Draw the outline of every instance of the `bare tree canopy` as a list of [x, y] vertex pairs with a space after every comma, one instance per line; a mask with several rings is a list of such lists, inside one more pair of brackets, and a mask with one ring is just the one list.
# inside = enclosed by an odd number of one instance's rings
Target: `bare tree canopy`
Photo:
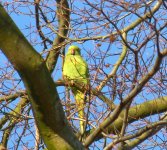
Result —
[[[69, 150], [92, 149], [116, 150], [145, 149], [165, 149], [167, 141], [166, 127], [167, 123], [167, 58], [167, 1], [163, 0], [143, 0], [139, 1], [129, 0], [117, 0], [113, 1], [109, 0], [33, 0], [26, 1], [12, 0], [6, 1], [2, 0], [0, 6], [0, 149], [16, 150], [27, 149]], [[85, 85], [80, 78], [72, 79], [64, 78], [62, 71], [66, 52], [70, 45], [76, 45], [75, 48], [79, 47], [81, 55], [86, 62], [85, 65], [90, 69], [86, 73], [86, 77], [85, 82], [90, 84]], [[74, 90], [84, 94], [84, 108], [80, 107], [76, 104]], [[84, 115], [82, 119], [78, 113], [82, 110]], [[81, 131], [80, 125], [81, 121], [84, 126]], [[73, 52], [72, 55], [75, 65], [75, 58]], [[67, 72], [74, 72], [74, 69]], [[68, 62], [66, 67], [68, 70]]]

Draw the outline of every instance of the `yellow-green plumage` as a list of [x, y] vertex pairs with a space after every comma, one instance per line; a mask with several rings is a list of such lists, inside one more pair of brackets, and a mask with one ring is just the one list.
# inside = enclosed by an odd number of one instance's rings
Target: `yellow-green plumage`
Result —
[[[72, 80], [80, 82], [85, 84], [86, 85], [90, 84], [89, 83], [89, 77], [88, 66], [86, 62], [82, 57], [80, 53], [80, 51], [79, 47], [78, 47], [74, 45], [70, 46], [64, 60], [63, 73], [64, 79]], [[80, 129], [82, 134], [84, 131], [84, 122], [83, 120], [85, 115], [84, 112], [85, 103], [84, 101], [85, 97], [85, 93], [80, 91], [78, 88], [74, 87], [71, 88], [74, 95], [76, 101], [76, 105], [78, 109], [78, 114], [80, 119]]]

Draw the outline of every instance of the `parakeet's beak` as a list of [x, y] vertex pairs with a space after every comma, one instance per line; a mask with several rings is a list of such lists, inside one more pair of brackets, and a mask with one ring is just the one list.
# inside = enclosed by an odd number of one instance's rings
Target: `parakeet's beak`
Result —
[[75, 55], [75, 50], [73, 49], [71, 49], [71, 55]]

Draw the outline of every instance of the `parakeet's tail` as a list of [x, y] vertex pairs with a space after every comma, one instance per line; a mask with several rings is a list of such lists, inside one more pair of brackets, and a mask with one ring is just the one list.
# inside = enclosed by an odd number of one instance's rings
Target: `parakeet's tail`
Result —
[[75, 89], [76, 90], [72, 90], [76, 101], [76, 106], [78, 111], [78, 115], [80, 119], [80, 131], [82, 135], [84, 132], [85, 124], [85, 120], [84, 122], [85, 118], [84, 108], [85, 106], [85, 94], [84, 93], [80, 91]]

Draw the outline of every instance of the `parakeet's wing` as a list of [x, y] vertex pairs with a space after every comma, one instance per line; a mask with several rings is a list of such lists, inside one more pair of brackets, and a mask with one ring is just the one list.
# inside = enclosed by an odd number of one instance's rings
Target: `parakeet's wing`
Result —
[[77, 80], [84, 83], [84, 84], [88, 84], [89, 80], [89, 77], [88, 66], [85, 60], [79, 55], [67, 55], [65, 58], [63, 70], [63, 76], [64, 76], [72, 80], [76, 80], [77, 82]]

